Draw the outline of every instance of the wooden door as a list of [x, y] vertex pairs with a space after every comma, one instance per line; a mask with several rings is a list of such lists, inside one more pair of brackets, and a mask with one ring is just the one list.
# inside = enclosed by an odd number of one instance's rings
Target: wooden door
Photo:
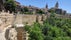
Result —
[[17, 39], [20, 40], [26, 40], [26, 30], [25, 32], [24, 28], [20, 27], [18, 28], [17, 29], [17, 33], [18, 31], [17, 35]]

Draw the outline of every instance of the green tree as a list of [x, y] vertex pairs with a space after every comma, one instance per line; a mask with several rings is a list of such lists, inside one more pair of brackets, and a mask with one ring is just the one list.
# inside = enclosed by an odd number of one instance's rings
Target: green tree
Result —
[[25, 7], [23, 8], [24, 12], [28, 12], [29, 11], [27, 7]]
[[11, 13], [12, 11], [15, 12], [16, 5], [14, 1], [15, 0], [6, 0], [6, 2], [4, 3], [6, 11], [9, 10]]
[[43, 40], [43, 36], [42, 32], [40, 28], [41, 28], [39, 23], [34, 23], [33, 25], [29, 27], [30, 26], [25, 26], [25, 28], [28, 32], [30, 34], [29, 37], [30, 37], [29, 40]]
[[36, 13], [40, 14], [44, 14], [44, 11], [40, 10], [36, 10], [38, 11]]

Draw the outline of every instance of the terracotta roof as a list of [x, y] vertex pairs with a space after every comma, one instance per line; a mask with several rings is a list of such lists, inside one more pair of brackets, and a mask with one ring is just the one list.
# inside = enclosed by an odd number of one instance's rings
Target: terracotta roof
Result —
[[15, 0], [16, 5], [20, 5], [20, 3], [16, 1]]

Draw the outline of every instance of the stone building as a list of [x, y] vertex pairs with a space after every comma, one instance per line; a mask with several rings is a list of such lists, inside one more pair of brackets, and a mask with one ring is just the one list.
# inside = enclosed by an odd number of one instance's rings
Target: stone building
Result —
[[59, 8], [59, 3], [57, 1], [54, 7], [49, 9], [48, 11], [50, 12], [51, 10], [55, 12], [57, 14], [65, 15], [66, 13], [66, 11], [62, 9]]
[[65, 15], [66, 13], [66, 11], [62, 9], [59, 8], [59, 3], [57, 2], [55, 6], [55, 11], [58, 15], [59, 14]]
[[59, 4], [60, 3], [56, 2], [55, 7], [55, 9], [58, 9], [59, 8]]
[[57, 2], [55, 6], [55, 11], [58, 15], [59, 14], [65, 15], [66, 13], [66, 11], [59, 8], [59, 3]]
[[15, 1], [14, 1], [16, 5], [16, 9], [15, 7], [16, 12], [21, 11], [21, 6], [19, 2]]
[[44, 11], [45, 14], [47, 14], [49, 9], [48, 8], [48, 4], [46, 4], [45, 8], [40, 9], [43, 11]]

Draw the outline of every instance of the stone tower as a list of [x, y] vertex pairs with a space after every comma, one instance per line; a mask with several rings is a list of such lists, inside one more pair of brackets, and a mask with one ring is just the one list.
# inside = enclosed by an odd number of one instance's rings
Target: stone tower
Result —
[[47, 3], [45, 8], [49, 9], [48, 8], [48, 6]]
[[56, 9], [58, 9], [59, 5], [58, 1], [57, 3], [56, 1], [55, 8]]
[[45, 14], [49, 13], [48, 12], [48, 5], [46, 3], [45, 10]]

